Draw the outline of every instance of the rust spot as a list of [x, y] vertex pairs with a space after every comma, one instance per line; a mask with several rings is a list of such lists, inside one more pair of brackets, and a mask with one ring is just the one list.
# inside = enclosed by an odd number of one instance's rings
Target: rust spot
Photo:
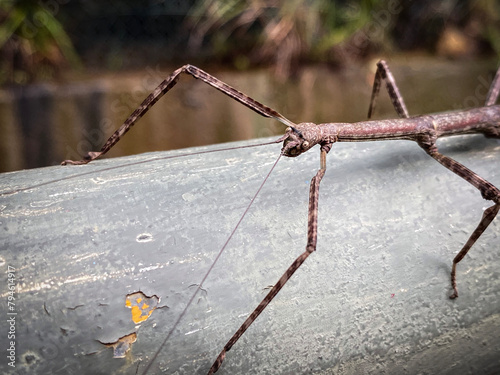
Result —
[[120, 338], [115, 342], [111, 343], [106, 343], [100, 342], [105, 346], [113, 348], [113, 358], [125, 358], [126, 354], [130, 349], [132, 344], [136, 341], [137, 335], [135, 332], [128, 335], [126, 335]]
[[152, 313], [157, 307], [159, 302], [159, 298], [155, 295], [149, 297], [145, 295], [141, 291], [127, 295], [125, 303], [126, 306], [131, 309], [132, 317], [133, 322], [137, 324], [147, 320]]

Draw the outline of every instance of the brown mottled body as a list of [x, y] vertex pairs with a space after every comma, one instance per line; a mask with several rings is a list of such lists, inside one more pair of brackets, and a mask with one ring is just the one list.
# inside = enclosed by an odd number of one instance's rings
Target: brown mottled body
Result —
[[[491, 201], [495, 204], [485, 210], [479, 223], [461, 250], [454, 259], [451, 273], [452, 299], [458, 297], [456, 278], [456, 267], [495, 217], [500, 209], [500, 190], [492, 184], [458, 162], [440, 153], [436, 145], [436, 140], [441, 137], [463, 134], [482, 133], [488, 137], [500, 138], [500, 105], [494, 105], [500, 94], [500, 67], [493, 81], [484, 107], [452, 112], [410, 117], [395, 81], [385, 61], [380, 61], [377, 66], [369, 110], [368, 117], [374, 112], [376, 99], [383, 80], [399, 118], [386, 120], [366, 121], [355, 123], [329, 123], [321, 124], [305, 123], [295, 124], [274, 110], [256, 101], [198, 68], [191, 65], [185, 65], [174, 72], [155, 89], [108, 140], [99, 152], [90, 152], [80, 161], [65, 160], [62, 164], [85, 164], [108, 152], [130, 128], [168, 91], [176, 84], [181, 73], [186, 73], [205, 82], [263, 116], [273, 118], [288, 126], [285, 135], [275, 142], [283, 142], [282, 155], [295, 157], [305, 152], [317, 144], [321, 146], [321, 167], [311, 181], [309, 197], [308, 229], [306, 250], [293, 262], [257, 307], [244, 322], [224, 347], [210, 369], [209, 374], [216, 372], [225, 358], [226, 354], [273, 299], [310, 254], [316, 250], [319, 186], [326, 169], [326, 156], [335, 142], [355, 142], [389, 140], [414, 140], [426, 153], [448, 169], [464, 179], [480, 191], [483, 198]], [[231, 237], [231, 235], [214, 262], [206, 274], [165, 340], [144, 370], [144, 374], [148, 370], [170, 335], [175, 329], [194, 299]], [[236, 226], [241, 222], [246, 212]]]

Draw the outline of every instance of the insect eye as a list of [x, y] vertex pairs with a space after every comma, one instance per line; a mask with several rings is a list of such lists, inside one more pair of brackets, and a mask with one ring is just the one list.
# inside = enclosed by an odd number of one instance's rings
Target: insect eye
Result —
[[305, 149], [309, 148], [309, 143], [308, 141], [304, 141], [302, 144], [302, 148]]

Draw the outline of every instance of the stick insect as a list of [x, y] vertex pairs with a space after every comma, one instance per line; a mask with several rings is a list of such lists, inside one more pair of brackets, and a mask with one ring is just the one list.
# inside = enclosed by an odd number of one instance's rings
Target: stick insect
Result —
[[[385, 84], [393, 105], [399, 117], [398, 119], [364, 121], [356, 123], [326, 123], [322, 124], [302, 123], [296, 124], [274, 110], [262, 104], [196, 67], [191, 65], [186, 65], [176, 70], [160, 84], [111, 136], [99, 152], [90, 152], [80, 161], [65, 160], [61, 164], [86, 164], [106, 154], [135, 123], [167, 92], [176, 84], [181, 74], [185, 73], [199, 79], [263, 116], [276, 119], [287, 127], [284, 135], [274, 142], [283, 142], [281, 156], [296, 157], [307, 151], [316, 145], [320, 145], [320, 168], [310, 182], [307, 233], [307, 244], [305, 250], [288, 268], [260, 303], [228, 341], [209, 370], [208, 375], [217, 372], [224, 360], [227, 353], [274, 298], [297, 270], [316, 249], [318, 228], [318, 200], [320, 183], [326, 171], [326, 156], [335, 142], [359, 142], [389, 140], [408, 140], [416, 142], [433, 159], [474, 186], [485, 200], [492, 201], [493, 205], [485, 210], [477, 226], [453, 260], [450, 279], [452, 292], [449, 298], [454, 299], [458, 297], [456, 270], [459, 263], [497, 215], [500, 208], [500, 190], [482, 177], [455, 160], [440, 153], [436, 145], [436, 140], [441, 137], [464, 134], [482, 133], [487, 137], [500, 138], [500, 105], [495, 105], [500, 93], [500, 67], [497, 72], [489, 90], [484, 107], [460, 111], [410, 117], [406, 106], [387, 63], [381, 59], [377, 66], [368, 113], [368, 119], [372, 116], [381, 85]], [[196, 291], [167, 337], [144, 371], [146, 372], [195, 297]], [[214, 265], [212, 265], [199, 285], [199, 291]]]

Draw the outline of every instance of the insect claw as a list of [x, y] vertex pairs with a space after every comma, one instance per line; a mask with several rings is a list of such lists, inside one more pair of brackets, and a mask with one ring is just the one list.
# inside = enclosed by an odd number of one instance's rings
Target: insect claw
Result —
[[91, 151], [86, 154], [82, 160], [78, 161], [69, 160], [65, 160], [60, 164], [63, 165], [81, 165], [86, 164], [95, 159], [99, 157], [102, 153], [103, 152], [96, 152]]

